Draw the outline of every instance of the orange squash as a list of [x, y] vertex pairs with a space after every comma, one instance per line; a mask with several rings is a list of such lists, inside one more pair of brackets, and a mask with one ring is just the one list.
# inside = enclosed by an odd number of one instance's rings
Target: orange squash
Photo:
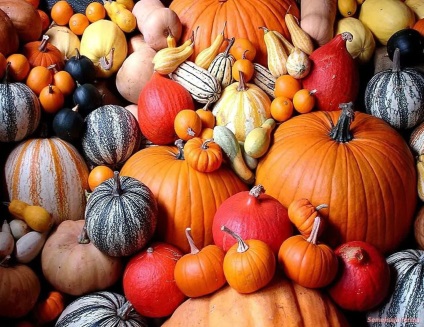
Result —
[[35, 306], [32, 311], [32, 314], [35, 320], [39, 324], [44, 324], [52, 321], [58, 318], [63, 311], [65, 307], [65, 299], [62, 293], [58, 291], [53, 290], [48, 293], [45, 297], [38, 300]]
[[40, 66], [48, 67], [54, 65], [58, 71], [64, 69], [64, 61], [63, 56], [61, 52], [57, 47], [52, 44], [48, 42], [49, 36], [44, 34], [41, 41], [35, 41], [26, 43], [23, 47], [22, 52], [28, 59], [31, 67]]

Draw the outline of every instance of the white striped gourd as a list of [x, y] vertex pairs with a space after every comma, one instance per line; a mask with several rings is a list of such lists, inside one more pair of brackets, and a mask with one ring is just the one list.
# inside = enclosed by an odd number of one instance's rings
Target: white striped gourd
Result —
[[186, 61], [181, 64], [178, 67], [175, 71], [168, 76], [181, 85], [192, 95], [193, 99], [200, 103], [214, 103], [220, 98], [222, 89], [221, 85], [215, 77], [208, 70], [204, 69], [190, 61]]
[[391, 269], [392, 281], [392, 288], [391, 294], [384, 303], [374, 310], [367, 313], [367, 319], [368, 325], [373, 327], [394, 326], [404, 326], [417, 327], [422, 326], [424, 319], [424, 283], [422, 277], [424, 273], [424, 250], [407, 249], [392, 254], [386, 259]]
[[88, 190], [88, 168], [81, 154], [69, 143], [58, 138], [37, 138], [27, 140], [16, 146], [9, 155], [5, 164], [5, 178], [9, 199], [18, 199], [24, 202], [42, 206], [51, 214], [56, 225], [67, 219], [74, 220], [83, 219], [86, 202], [85, 190]]
[[109, 179], [99, 185], [91, 194], [88, 199], [85, 214], [87, 233], [90, 240], [99, 250], [111, 256], [128, 256], [133, 254], [143, 248], [151, 238], [156, 228], [158, 210], [157, 203], [153, 194], [149, 188], [137, 179], [127, 176], [119, 176], [119, 172], [115, 171], [114, 178]]
[[23, 83], [17, 82], [9, 83], [7, 80], [8, 68], [6, 68], [6, 79], [4, 83], [0, 84], [0, 142], [13, 142], [20, 141], [34, 132], [39, 125], [41, 114], [40, 102], [34, 92], [27, 86]]
[[224, 52], [219, 53], [213, 60], [209, 66], [208, 70], [218, 81], [221, 85], [222, 90], [233, 82], [232, 71], [232, 67], [235, 61], [234, 56], [229, 53], [230, 49], [236, 39], [234, 37], [229, 40], [227, 47]]
[[406, 129], [413, 128], [424, 120], [424, 75], [417, 70], [412, 68], [400, 68], [400, 54], [397, 48], [393, 58], [393, 69], [382, 71], [373, 76], [368, 83], [365, 92], [365, 107], [367, 112], [386, 121], [393, 127], [399, 129]]
[[148, 327], [147, 320], [135, 311], [132, 306], [123, 295], [114, 292], [106, 291], [100, 291], [82, 296], [76, 299], [66, 307], [59, 317], [55, 325], [57, 327], [71, 327], [94, 326], [115, 327], [113, 326], [128, 327]]
[[141, 132], [137, 121], [131, 113], [123, 107], [116, 105], [105, 105], [94, 110], [85, 118], [86, 126], [82, 138], [82, 150], [89, 163], [95, 165], [106, 165], [116, 169], [137, 150], [139, 149], [141, 142]]
[[254, 73], [252, 79], [253, 84], [257, 85], [260, 88], [266, 93], [267, 93], [270, 98], [273, 99], [275, 98], [274, 92], [276, 79], [272, 74], [269, 69], [264, 66], [263, 66], [258, 63], [253, 63], [254, 67]]

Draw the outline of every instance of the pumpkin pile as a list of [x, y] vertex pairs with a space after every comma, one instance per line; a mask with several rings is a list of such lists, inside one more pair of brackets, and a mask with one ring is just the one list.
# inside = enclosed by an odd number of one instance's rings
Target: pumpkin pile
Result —
[[424, 321], [421, 275], [424, 265], [424, 4], [418, 0], [253, 0], [199, 1], [119, 0], [0, 0], [0, 139], [2, 154], [0, 253], [0, 326], [91, 326], [105, 320], [112, 326], [381, 326], [394, 322], [417, 327]]

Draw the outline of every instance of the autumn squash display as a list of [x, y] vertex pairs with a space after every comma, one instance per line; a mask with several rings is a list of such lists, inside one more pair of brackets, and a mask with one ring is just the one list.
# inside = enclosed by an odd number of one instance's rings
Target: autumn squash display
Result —
[[148, 327], [147, 319], [135, 311], [130, 302], [121, 294], [109, 291], [100, 291], [91, 293], [74, 299], [64, 310], [57, 320], [55, 326], [60, 327], [77, 327], [97, 324], [100, 321], [106, 321], [114, 326], [131, 327]]
[[[353, 111], [352, 104], [342, 105], [344, 109], [332, 112], [313, 112], [294, 117], [277, 128], [274, 134], [274, 139], [267, 154], [260, 161], [256, 171], [256, 183], [264, 186], [268, 194], [278, 199], [287, 208], [293, 200], [299, 198], [306, 198], [313, 204], [328, 204], [328, 214], [322, 214], [328, 222], [325, 232], [327, 236], [320, 239], [330, 245], [339, 244], [353, 240], [367, 241], [384, 253], [392, 251], [399, 245], [409, 232], [414, 214], [417, 196], [415, 163], [410, 150], [405, 141], [396, 130], [382, 120], [368, 114]], [[388, 201], [385, 192], [395, 197], [396, 201]], [[386, 153], [391, 153], [391, 160], [387, 161]], [[376, 147], [386, 149], [383, 155]], [[277, 166], [278, 172], [269, 174]], [[386, 162], [382, 167], [381, 162]]]
[[[213, 240], [211, 227], [215, 213], [224, 200], [236, 193], [247, 189], [246, 185], [242, 182], [228, 166], [222, 165], [218, 170], [207, 173], [201, 173], [191, 167], [184, 158], [182, 145], [178, 146], [156, 146], [143, 149], [131, 156], [125, 163], [119, 173], [123, 176], [131, 176], [143, 182], [153, 192], [158, 204], [158, 224], [157, 235], [159, 239], [177, 246], [186, 254], [190, 251], [185, 234], [185, 228], [191, 227], [193, 239], [197, 246], [202, 247], [212, 244]], [[181, 190], [174, 193], [175, 189]], [[181, 197], [180, 191], [184, 193]]]
[[5, 75], [3, 81], [0, 85], [0, 92], [2, 100], [0, 103], [0, 142], [13, 142], [20, 141], [33, 133], [34, 133], [40, 122], [41, 116], [41, 108], [40, 103], [35, 93], [26, 85], [20, 82], [13, 82], [9, 81], [9, 69], [10, 65], [7, 65]]
[[[295, 1], [289, 0], [281, 0], [271, 3], [258, 0], [248, 3], [242, 3], [238, 0], [228, 0], [224, 2], [217, 2], [210, 0], [205, 0], [189, 3], [183, 0], [171, 1], [169, 8], [176, 12], [183, 26], [181, 39], [185, 40], [189, 38], [191, 33], [199, 27], [196, 34], [193, 58], [204, 49], [210, 46], [215, 38], [222, 31], [222, 27], [226, 23], [225, 35], [229, 37], [244, 38], [250, 40], [257, 50], [255, 61], [263, 65], [267, 63], [267, 53], [265, 44], [263, 38], [263, 32], [257, 27], [266, 26], [270, 29], [278, 31], [288, 38], [290, 37], [284, 19], [285, 14], [288, 12], [292, 13], [295, 17], [299, 17], [299, 9]], [[261, 16], [255, 15], [245, 15], [250, 12], [252, 13], [260, 12]]]
[[123, 279], [123, 290], [125, 296], [137, 312], [146, 317], [156, 318], [169, 316], [185, 299], [185, 296], [178, 287], [174, 278], [174, 271], [176, 263], [183, 255], [181, 251], [176, 247], [166, 243], [160, 242], [155, 242], [145, 249], [132, 256], [125, 268]]
[[73, 145], [58, 138], [37, 138], [29, 139], [15, 146], [8, 156], [5, 165], [5, 178], [9, 199], [17, 199], [43, 207], [52, 214], [56, 226], [65, 219], [76, 220], [83, 219], [86, 201], [85, 192], [88, 188], [88, 168], [82, 156]]
[[82, 152], [89, 162], [95, 165], [107, 165], [115, 169], [119, 169], [126, 160], [134, 153], [139, 150], [142, 135], [141, 134], [138, 123], [134, 116], [123, 107], [115, 105], [106, 105], [98, 108], [91, 112], [85, 119], [84, 130], [82, 134]]
[[50, 234], [41, 252], [41, 264], [43, 276], [56, 290], [69, 295], [77, 296], [96, 291], [102, 290], [111, 286], [122, 276], [123, 268], [123, 264], [121, 258], [113, 258], [103, 253], [95, 247], [88, 237], [84, 219], [74, 221], [70, 220], [64, 221], [58, 225], [56, 229]]
[[244, 239], [256, 239], [267, 243], [276, 255], [282, 242], [293, 234], [293, 228], [288, 218], [287, 208], [282, 205], [278, 200], [266, 193], [266, 189], [261, 185], [256, 185], [248, 191], [239, 192], [226, 199], [218, 208], [214, 216], [212, 228], [214, 243], [226, 251], [238, 241], [231, 236], [222, 232], [220, 227], [223, 225], [230, 229]]

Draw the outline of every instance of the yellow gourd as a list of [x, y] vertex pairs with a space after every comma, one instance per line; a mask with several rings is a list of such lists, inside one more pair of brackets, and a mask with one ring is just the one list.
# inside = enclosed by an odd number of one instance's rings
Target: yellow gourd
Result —
[[337, 4], [339, 13], [344, 17], [352, 17], [356, 13], [358, 6], [357, 0], [338, 0]]
[[244, 150], [248, 156], [258, 159], [263, 156], [268, 150], [270, 145], [271, 139], [271, 133], [274, 129], [276, 125], [275, 119], [269, 118], [259, 127], [256, 128], [249, 132], [244, 143]]
[[116, 2], [123, 5], [127, 9], [130, 11], [132, 11], [132, 8], [133, 10], [135, 4], [133, 0], [116, 0]]
[[126, 6], [116, 1], [110, 1], [110, 12], [111, 16], [110, 17], [112, 21], [118, 25], [121, 30], [127, 33], [134, 31], [137, 26], [136, 18], [131, 11], [126, 8]]
[[50, 230], [54, 222], [51, 214], [44, 208], [40, 206], [35, 205], [31, 205], [25, 202], [15, 199], [9, 203], [8, 208], [9, 212], [15, 217], [24, 221], [32, 230], [40, 232], [46, 232]]

